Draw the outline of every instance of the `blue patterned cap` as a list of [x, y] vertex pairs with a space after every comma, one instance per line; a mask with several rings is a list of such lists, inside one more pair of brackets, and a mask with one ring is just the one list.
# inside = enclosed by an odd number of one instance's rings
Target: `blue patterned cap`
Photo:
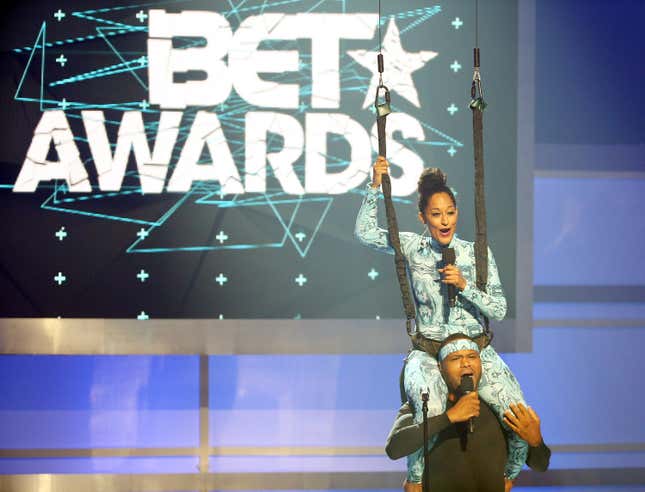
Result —
[[459, 338], [445, 344], [440, 350], [438, 354], [438, 359], [441, 363], [449, 354], [462, 350], [474, 350], [479, 353], [479, 346], [472, 339], [468, 338]]

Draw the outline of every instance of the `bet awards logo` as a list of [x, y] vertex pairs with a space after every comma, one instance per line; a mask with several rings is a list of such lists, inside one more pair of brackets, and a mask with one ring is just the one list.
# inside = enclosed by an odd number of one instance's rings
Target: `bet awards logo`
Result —
[[[107, 136], [104, 111], [80, 111], [90, 153], [97, 172], [98, 188], [102, 191], [120, 191], [130, 153], [134, 153], [141, 188], [144, 193], [187, 192], [196, 180], [220, 182], [224, 194], [236, 194], [266, 192], [267, 164], [287, 194], [341, 194], [361, 185], [369, 174], [373, 148], [377, 149], [375, 125], [369, 129], [341, 111], [340, 49], [343, 39], [373, 41], [379, 17], [375, 14], [269, 13], [245, 18], [234, 33], [224, 15], [207, 11], [183, 11], [178, 14], [153, 9], [149, 13], [148, 66], [150, 104], [159, 107], [159, 118], [151, 150], [141, 111], [123, 112], [116, 142], [112, 145]], [[92, 186], [65, 113], [59, 109], [44, 112], [37, 126], [13, 190], [17, 192], [34, 192], [42, 181], [65, 180], [70, 192], [92, 192]], [[388, 116], [388, 158], [402, 169], [401, 175], [393, 180], [393, 195], [406, 196], [413, 192], [424, 163], [419, 155], [391, 137], [397, 131], [405, 139], [425, 141], [424, 129], [417, 119], [406, 113], [397, 112]], [[396, 23], [391, 19], [384, 37], [383, 50], [392, 67], [387, 73], [387, 83], [391, 90], [417, 107], [421, 104], [411, 75], [438, 54], [431, 51], [409, 53], [403, 49]], [[233, 90], [254, 109], [238, 115], [244, 127], [244, 160], [237, 162], [223, 131], [218, 113], [210, 108], [225, 103]], [[311, 80], [301, 84], [264, 80], [260, 74], [300, 72], [300, 51], [259, 49], [263, 41], [309, 39], [311, 48]], [[351, 149], [347, 166], [340, 171], [330, 172], [327, 165], [327, 143], [329, 134], [342, 136]], [[346, 53], [357, 63], [373, 73], [363, 106], [367, 108], [374, 100], [378, 78], [375, 51], [353, 50]], [[186, 139], [177, 140], [184, 109], [198, 106], [210, 109], [197, 111]], [[203, 38], [202, 47], [173, 48], [173, 38]], [[303, 94], [310, 95], [309, 107], [314, 111], [304, 112], [304, 122], [296, 119]], [[278, 152], [267, 147], [268, 133], [280, 135], [284, 143]], [[175, 75], [189, 72], [201, 74], [199, 80], [175, 81]], [[294, 169], [294, 163], [304, 157], [304, 184]], [[182, 148], [171, 174], [168, 168], [177, 145]], [[212, 162], [199, 164], [205, 145]], [[47, 160], [52, 143], [59, 160]]]

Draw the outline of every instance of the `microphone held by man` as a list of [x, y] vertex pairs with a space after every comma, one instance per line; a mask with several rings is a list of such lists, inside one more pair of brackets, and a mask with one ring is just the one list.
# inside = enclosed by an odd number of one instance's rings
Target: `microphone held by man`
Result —
[[[427, 418], [427, 429], [414, 415], [414, 410], [408, 402], [403, 405], [387, 440], [386, 453], [393, 460], [416, 453], [427, 439], [432, 439], [433, 445], [427, 456], [429, 467], [428, 485], [431, 492], [453, 492], [457, 490], [483, 490], [508, 491], [513, 487], [513, 480], [504, 475], [507, 453], [507, 441], [509, 437], [498, 418], [486, 402], [479, 399], [478, 390], [482, 372], [482, 364], [477, 343], [463, 334], [450, 335], [439, 351], [438, 362], [442, 377], [448, 389], [448, 399], [444, 413]], [[513, 433], [526, 440], [530, 446], [526, 464], [536, 471], [544, 471], [549, 467], [550, 450], [543, 442], [537, 415], [527, 406], [518, 403], [511, 405], [505, 416], [505, 423]], [[422, 492], [421, 482], [405, 480], [404, 492]], [[468, 422], [476, 418], [476, 432], [468, 432]]]
[[[467, 395], [473, 393], [475, 389], [474, 386], [473, 378], [471, 374], [464, 374], [462, 378], [461, 384], [459, 388], [460, 395]], [[468, 421], [468, 432], [473, 434], [474, 430], [474, 417], [471, 417]]]

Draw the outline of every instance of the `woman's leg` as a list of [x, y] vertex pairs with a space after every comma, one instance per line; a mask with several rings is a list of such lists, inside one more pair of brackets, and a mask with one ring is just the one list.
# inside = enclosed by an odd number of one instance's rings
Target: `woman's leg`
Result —
[[[429, 393], [428, 406], [428, 417], [440, 415], [446, 410], [447, 388], [439, 370], [436, 360], [424, 351], [412, 350], [407, 358], [404, 373], [404, 385], [408, 401], [413, 408], [415, 422], [419, 423], [423, 422], [422, 403], [422, 393]], [[423, 447], [407, 457], [408, 471], [407, 481], [412, 482], [422, 482], [424, 464], [423, 455]], [[429, 450], [436, 440], [436, 436], [431, 436], [428, 443]]]
[[528, 444], [507, 427], [502, 416], [512, 403], [525, 403], [521, 389], [518, 382], [506, 364], [491, 346], [487, 346], [480, 354], [482, 365], [482, 377], [478, 389], [479, 395], [492, 409], [497, 416], [507, 437], [508, 447], [508, 457], [505, 469], [505, 476], [512, 479], [516, 478], [526, 461], [528, 450]]

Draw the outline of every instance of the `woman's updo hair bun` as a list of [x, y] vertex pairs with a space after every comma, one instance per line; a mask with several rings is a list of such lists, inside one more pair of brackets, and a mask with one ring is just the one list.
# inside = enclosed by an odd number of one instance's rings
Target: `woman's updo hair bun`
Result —
[[437, 193], [444, 192], [448, 194], [456, 208], [456, 200], [453, 192], [447, 185], [447, 176], [440, 168], [428, 168], [423, 171], [419, 178], [417, 187], [419, 196], [418, 206], [421, 213], [424, 213], [430, 198]]
[[418, 181], [418, 193], [423, 195], [424, 191], [434, 189], [441, 186], [445, 186], [447, 181], [447, 176], [441, 169], [437, 168], [427, 168], [422, 172]]

